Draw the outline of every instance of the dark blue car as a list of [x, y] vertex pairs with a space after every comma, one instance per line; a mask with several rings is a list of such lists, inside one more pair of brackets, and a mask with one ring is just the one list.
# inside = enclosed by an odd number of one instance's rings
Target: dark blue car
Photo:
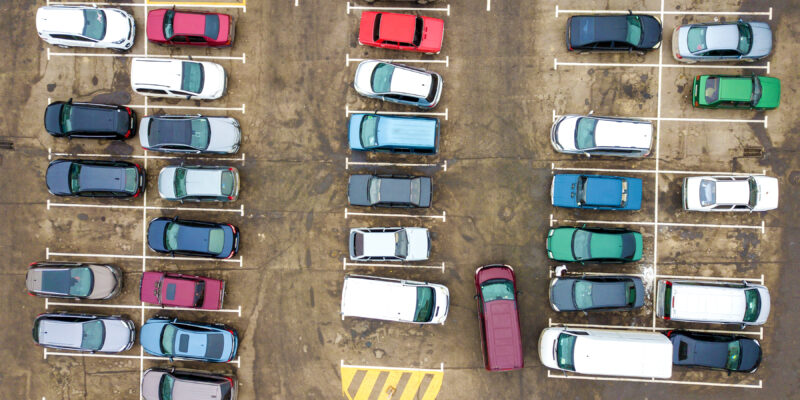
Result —
[[642, 180], [637, 178], [593, 175], [565, 174], [554, 175], [551, 190], [551, 201], [553, 205], [558, 207], [608, 210], [637, 210], [641, 209], [642, 191]]
[[224, 259], [233, 257], [238, 250], [239, 240], [239, 231], [234, 225], [190, 220], [181, 220], [177, 218], [159, 217], [151, 221], [148, 228], [147, 239], [148, 245], [153, 251], [161, 253], [206, 257], [220, 258]]
[[353, 114], [349, 121], [348, 131], [349, 145], [352, 150], [369, 151], [386, 151], [396, 153], [435, 154], [438, 152], [439, 122], [437, 118], [392, 116], [372, 114]]
[[220, 324], [210, 324], [182, 321], [176, 319], [161, 317], [155, 317], [148, 320], [142, 327], [140, 333], [140, 343], [146, 353], [163, 357], [203, 361], [208, 362], [227, 362], [233, 360], [236, 356], [238, 345], [238, 334], [232, 329]]

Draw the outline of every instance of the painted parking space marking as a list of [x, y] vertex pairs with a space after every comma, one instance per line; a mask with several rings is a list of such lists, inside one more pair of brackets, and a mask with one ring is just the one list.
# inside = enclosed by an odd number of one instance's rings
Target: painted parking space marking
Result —
[[346, 220], [351, 216], [371, 216], [386, 217], [409, 218], [423, 218], [440, 219], [444, 222], [446, 222], [446, 211], [442, 211], [442, 215], [426, 215], [404, 214], [375, 213], [349, 212], [348, 208], [345, 208], [344, 217]]
[[241, 318], [241, 305], [236, 309], [221, 309], [215, 310], [194, 308], [162, 306], [148, 305], [143, 303], [139, 305], [126, 305], [104, 304], [97, 304], [61, 302], [53, 302], [46, 298], [45, 299], [45, 310], [52, 306], [82, 307], [93, 308], [128, 309], [145, 310], [163, 310], [186, 311], [229, 313], [235, 313]]
[[192, 56], [186, 55], [177, 55], [163, 54], [165, 55], [151, 54], [111, 53], [92, 53], [70, 52], [52, 52], [49, 47], [46, 49], [47, 59], [50, 60], [52, 56], [79, 57], [110, 57], [133, 58], [158, 58], [181, 59], [215, 60], [237, 60], [246, 63], [246, 56], [244, 52], [241, 56], [212, 56], [196, 55]]
[[724, 281], [739, 282], [743, 281], [752, 282], [757, 282], [762, 285], [764, 284], [764, 276], [763, 274], [758, 278], [747, 278], [725, 277], [697, 276], [669, 275], [653, 275], [657, 280], [662, 278], [667, 279], [688, 280], [709, 281]]
[[449, 56], [446, 56], [444, 60], [438, 59], [385, 59], [363, 58], [351, 58], [348, 53], [346, 56], [346, 66], [349, 67], [351, 62], [359, 62], [369, 60], [374, 60], [384, 62], [406, 64], [416, 63], [435, 64], [445, 64], [446, 67], [449, 67]]
[[177, 256], [173, 257], [167, 256], [130, 255], [110, 254], [81, 253], [61, 252], [51, 252], [47, 246], [46, 251], [46, 259], [49, 260], [51, 256], [60, 257], [71, 257], [94, 258], [108, 258], [131, 259], [140, 259], [144, 260], [151, 259], [156, 259], [182, 261], [192, 261], [221, 262], [238, 263], [241, 268], [243, 264], [241, 255], [238, 259], [233, 258], [229, 259], [204, 258], [200, 257], [181, 257]]
[[224, 2], [183, 2], [151, 1], [147, 0], [143, 3], [123, 3], [101, 2], [79, 1], [55, 1], [47, 0], [47, 5], [86, 5], [124, 7], [123, 6], [133, 7], [137, 6], [142, 7], [150, 7], [157, 6], [161, 7], [182, 6], [186, 6], [206, 8], [235, 8], [242, 9], [243, 12], [246, 12], [246, 0], [242, 0], [242, 3]]
[[[441, 388], [444, 373], [443, 362], [439, 369], [404, 368], [375, 366], [347, 365], [342, 359], [340, 366], [342, 385], [342, 392], [348, 400], [388, 399], [413, 400], [411, 399], [432, 400], [436, 398]], [[375, 385], [383, 379], [381, 387]], [[422, 384], [427, 380], [427, 385]]]
[[346, 157], [346, 162], [345, 169], [348, 170], [351, 165], [362, 166], [385, 166], [408, 167], [439, 167], [443, 169], [443, 171], [447, 171], [447, 160], [440, 164], [438, 163], [403, 163], [381, 162], [369, 162], [349, 161], [349, 157]]
[[558, 18], [560, 14], [581, 14], [585, 13], [596, 14], [627, 14], [632, 12], [635, 14], [650, 14], [673, 15], [695, 15], [732, 16], [741, 16], [745, 15], [754, 16], [768, 16], [770, 21], [772, 18], [772, 7], [769, 7], [769, 11], [757, 12], [733, 11], [703, 11], [683, 10], [667, 11], [663, 10], [657, 11], [641, 11], [619, 10], [591, 10], [561, 9], [556, 4], [555, 9], [555, 17]]
[[349, 14], [351, 10], [370, 10], [393, 11], [421, 11], [430, 12], [435, 11], [442, 12], [446, 12], [449, 17], [450, 15], [451, 8], [449, 4], [445, 7], [441, 8], [413, 7], [385, 7], [367, 6], [363, 6], [351, 5], [348, 0], [347, 5], [346, 13]]
[[[622, 118], [629, 118], [640, 119], [659, 122], [663, 121], [674, 122], [693, 122], [708, 123], [706, 122], [715, 123], [748, 123], [763, 124], [766, 129], [768, 126], [768, 116], [765, 116], [764, 119], [730, 119], [708, 118], [673, 117], [664, 117], [658, 116], [654, 117], [638, 116], [636, 117], [619, 117]], [[558, 118], [564, 116], [563, 114], [557, 114], [554, 108], [552, 113], [553, 123]]]
[[84, 157], [107, 158], [126, 158], [145, 159], [145, 169], [147, 159], [183, 160], [225, 161], [235, 161], [240, 162], [244, 165], [246, 158], [243, 152], [240, 157], [212, 157], [182, 156], [160, 156], [148, 155], [146, 150], [144, 155], [105, 154], [91, 153], [74, 153], [52, 152], [52, 148], [48, 148], [48, 160], [51, 160], [53, 156], [58, 157]]
[[729, 176], [757, 176], [766, 175], [766, 171], [765, 169], [760, 172], [749, 173], [735, 172], [705, 171], [666, 170], [644, 169], [619, 169], [599, 168], [577, 167], [564, 167], [556, 166], [555, 163], [551, 163], [551, 170], [556, 171], [577, 171], [596, 172], [619, 173], [655, 174], [695, 175]]
[[[557, 323], [559, 322], [553, 322], [551, 318], [548, 318], [548, 327], [587, 328], [591, 328], [629, 330], [652, 331], [661, 331], [678, 330], [679, 328], [672, 327], [644, 326], [613, 325], [599, 324]], [[759, 327], [759, 331], [733, 330], [693, 329], [689, 329], [692, 331], [707, 333], [738, 335], [748, 335], [757, 336], [763, 339], [763, 327]]]
[[398, 262], [394, 263], [386, 262], [388, 263], [379, 263], [357, 262], [348, 262], [346, 257], [344, 257], [342, 262], [343, 270], [346, 270], [348, 266], [357, 268], [360, 267], [372, 267], [395, 268], [409, 269], [410, 268], [433, 269], [440, 269], [443, 274], [445, 271], [445, 264], [444, 260], [440, 265], [419, 265], [403, 263]]
[[590, 224], [613, 225], [628, 225], [651, 226], [685, 227], [710, 228], [739, 229], [746, 229], [761, 230], [763, 234], [765, 231], [765, 224], [764, 220], [760, 225], [722, 224], [710, 224], [688, 223], [679, 223], [656, 221], [619, 221], [597, 220], [582, 220], [560, 219], [553, 218], [551, 213], [551, 224], [558, 222], [572, 224]]
[[[139, 108], [147, 110], [148, 108], [157, 109], [177, 110], [214, 111], [238, 111], [245, 115], [246, 108], [244, 102], [241, 107], [218, 107], [196, 106], [186, 106], [164, 105], [132, 105], [134, 104], [125, 105], [126, 107], [135, 108]], [[147, 114], [147, 111], [144, 113]]]
[[649, 378], [628, 378], [610, 377], [579, 375], [575, 375], [561, 372], [554, 374], [548, 369], [547, 374], [548, 378], [567, 379], [592, 380], [595, 381], [613, 381], [655, 383], [690, 385], [708, 386], [741, 388], [760, 389], [762, 388], [762, 380], [758, 379], [758, 384], [748, 384], [742, 383], [736, 384], [717, 382], [693, 381], [689, 381]]
[[438, 112], [401, 112], [372, 110], [350, 110], [348, 105], [346, 105], [346, 116], [349, 116], [351, 114], [362, 113], [384, 115], [398, 115], [421, 116], [444, 116], [445, 120], [448, 120], [449, 112], [447, 107], [444, 113]]
[[[105, 354], [96, 353], [64, 352], [58, 352], [50, 351], [46, 348], [44, 348], [44, 360], [51, 356], [83, 357], [86, 358], [105, 358], [128, 359], [150, 360], [163, 361], [170, 361], [169, 357], [163, 357], [140, 354], [142, 355]], [[240, 356], [237, 356], [237, 359], [226, 362], [224, 364], [233, 364], [239, 367], [240, 365]], [[175, 357], [175, 361], [195, 361]]]
[[160, 206], [125, 205], [88, 204], [64, 203], [51, 202], [48, 198], [47, 203], [47, 210], [51, 210], [51, 207], [94, 208], [121, 209], [128, 209], [139, 210], [143, 209], [152, 210], [187, 211], [220, 212], [229, 212], [238, 213], [242, 216], [244, 216], [244, 205], [241, 205], [239, 209], [209, 208], [176, 207]]
[[580, 62], [560, 62], [554, 57], [554, 69], [557, 70], [559, 66], [592, 67], [613, 67], [642, 68], [684, 68], [707, 69], [762, 69], [769, 73], [770, 71], [770, 62], [768, 61], [766, 65], [735, 65], [713, 64], [698, 63], [690, 64], [674, 64], [654, 63], [618, 63]]

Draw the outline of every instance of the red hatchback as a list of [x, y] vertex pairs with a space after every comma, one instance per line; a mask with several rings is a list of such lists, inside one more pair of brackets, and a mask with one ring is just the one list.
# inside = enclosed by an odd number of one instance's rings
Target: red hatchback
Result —
[[140, 298], [142, 302], [166, 306], [212, 310], [218, 310], [222, 308], [225, 285], [223, 281], [205, 277], [150, 271], [143, 274], [140, 289]]
[[232, 45], [234, 36], [234, 22], [231, 16], [225, 14], [211, 13], [179, 12], [173, 9], [157, 9], [148, 12], [146, 32], [148, 40], [160, 44], [205, 46], [210, 47], [223, 47]]
[[506, 265], [487, 265], [476, 270], [475, 279], [477, 294], [479, 319], [481, 327], [483, 355], [486, 369], [492, 371], [503, 371], [521, 369], [524, 365], [519, 319], [516, 298], [517, 294], [513, 269]]
[[420, 52], [431, 54], [440, 52], [442, 45], [444, 25], [444, 21], [440, 19], [414, 15], [367, 11], [362, 13], [360, 22], [359, 43], [365, 45], [390, 49]]

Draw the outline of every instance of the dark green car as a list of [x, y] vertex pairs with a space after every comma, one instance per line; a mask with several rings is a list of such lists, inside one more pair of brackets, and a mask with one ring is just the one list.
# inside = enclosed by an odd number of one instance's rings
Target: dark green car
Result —
[[641, 233], [621, 228], [614, 228], [558, 227], [549, 230], [546, 244], [548, 257], [554, 260], [566, 262], [617, 263], [634, 262], [641, 260], [643, 245]]
[[692, 94], [692, 103], [694, 107], [707, 108], [731, 108], [764, 110], [778, 108], [780, 101], [780, 80], [776, 78], [756, 75], [747, 76], [705, 75], [695, 76]]

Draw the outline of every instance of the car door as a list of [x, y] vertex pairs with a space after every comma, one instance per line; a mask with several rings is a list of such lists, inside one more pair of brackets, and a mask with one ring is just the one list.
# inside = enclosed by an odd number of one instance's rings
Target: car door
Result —
[[400, 46], [398, 42], [390, 41], [382, 41], [380, 44], [382, 48], [390, 49], [395, 50], [400, 50]]

